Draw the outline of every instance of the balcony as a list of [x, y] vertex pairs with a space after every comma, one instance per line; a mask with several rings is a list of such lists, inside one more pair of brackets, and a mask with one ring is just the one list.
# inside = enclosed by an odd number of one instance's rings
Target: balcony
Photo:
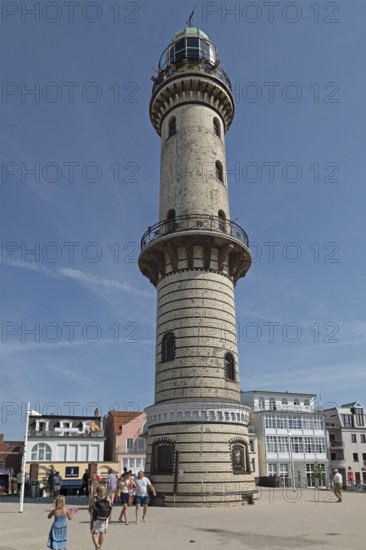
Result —
[[224, 235], [229, 235], [242, 243], [249, 248], [249, 240], [247, 235], [243, 229], [238, 225], [230, 220], [226, 220], [222, 218], [205, 214], [199, 214], [195, 215], [178, 216], [173, 219], [165, 220], [154, 225], [145, 232], [141, 240], [141, 251], [150, 243], [159, 238], [176, 233], [192, 231], [199, 232], [216, 233], [220, 233]]
[[346, 469], [347, 467], [347, 463], [345, 460], [339, 459], [337, 460], [331, 460], [331, 466], [332, 468], [341, 469]]
[[104, 430], [87, 432], [83, 431], [73, 431], [75, 430], [70, 431], [65, 429], [63, 431], [59, 428], [51, 431], [42, 430], [40, 431], [32, 429], [28, 429], [28, 437], [47, 438], [56, 438], [60, 437], [65, 438], [99, 438], [104, 437]]
[[224, 70], [220, 67], [213, 67], [213, 66], [203, 62], [193, 64], [188, 62], [188, 60], [184, 60], [178, 67], [178, 71], [176, 65], [165, 66], [163, 71], [160, 72], [158, 76], [154, 78], [153, 93], [166, 81], [171, 78], [179, 76], [189, 76], [198, 74], [202, 74], [202, 76], [213, 76], [219, 80], [231, 91], [232, 89], [230, 80]]
[[335, 441], [330, 441], [330, 448], [334, 449], [335, 448], [343, 448], [344, 444], [342, 440], [333, 440]]

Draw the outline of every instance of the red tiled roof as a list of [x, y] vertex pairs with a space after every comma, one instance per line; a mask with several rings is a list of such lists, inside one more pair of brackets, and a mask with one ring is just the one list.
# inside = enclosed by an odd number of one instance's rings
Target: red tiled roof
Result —
[[121, 411], [109, 411], [109, 415], [113, 418], [114, 425], [114, 429], [115, 433], [121, 433], [121, 426], [127, 424], [135, 419], [145, 413], [141, 412]]

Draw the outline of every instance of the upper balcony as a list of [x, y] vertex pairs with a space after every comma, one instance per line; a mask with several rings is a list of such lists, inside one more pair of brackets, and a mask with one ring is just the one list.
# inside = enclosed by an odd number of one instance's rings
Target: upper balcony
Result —
[[[141, 240], [141, 252], [139, 258], [139, 266], [142, 273], [156, 286], [161, 278], [170, 273], [192, 270], [214, 271], [230, 278], [235, 285], [239, 278], [244, 276], [251, 266], [251, 256], [248, 236], [240, 226], [229, 220], [216, 216], [205, 214], [191, 214], [164, 220], [147, 229]], [[203, 251], [198, 257], [193, 251], [195, 246], [200, 246]], [[185, 248], [184, 259], [180, 259], [179, 250]], [[215, 259], [213, 255], [214, 248], [217, 252]]]
[[80, 431], [76, 428], [63, 429], [61, 428], [56, 428], [53, 430], [42, 430], [28, 429], [28, 437], [47, 438], [56, 438], [60, 437], [67, 438], [101, 438], [105, 437], [104, 430], [94, 431], [90, 430]]
[[345, 443], [341, 440], [331, 440], [329, 444], [330, 448], [343, 448], [344, 444]]
[[143, 250], [148, 244], [157, 239], [167, 235], [171, 236], [178, 233], [191, 231], [209, 234], [215, 232], [230, 236], [239, 241], [249, 249], [249, 240], [247, 235], [241, 227], [232, 221], [221, 218], [217, 216], [213, 216], [205, 214], [193, 214], [191, 215], [179, 216], [172, 219], [165, 220], [157, 223], [149, 228], [144, 234], [141, 240], [141, 250]]

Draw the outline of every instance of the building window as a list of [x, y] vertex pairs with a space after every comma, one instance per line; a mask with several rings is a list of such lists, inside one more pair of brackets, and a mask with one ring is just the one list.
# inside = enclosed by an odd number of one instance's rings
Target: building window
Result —
[[273, 415], [267, 415], [269, 416], [265, 416], [265, 425], [266, 429], [275, 429], [276, 427], [276, 417]]
[[126, 438], [126, 453], [128, 454], [132, 454], [133, 452], [134, 442], [133, 438]]
[[300, 403], [299, 399], [294, 399], [294, 404], [295, 406], [299, 406], [300, 404]]
[[364, 418], [363, 414], [356, 414], [356, 425], [359, 426], [364, 426]]
[[166, 231], [167, 233], [174, 232], [176, 228], [175, 219], [175, 211], [176, 210], [172, 209], [168, 211], [167, 216]]
[[276, 453], [277, 451], [277, 438], [274, 436], [266, 436], [266, 446], [267, 452], [272, 453]]
[[174, 442], [167, 440], [154, 442], [152, 450], [152, 468], [154, 473], [169, 474], [173, 474], [174, 456]]
[[263, 397], [260, 397], [259, 400], [258, 405], [260, 410], [264, 410], [265, 408], [265, 401]]
[[233, 355], [230, 353], [226, 353], [224, 362], [225, 364], [225, 375], [226, 379], [231, 381], [235, 381], [235, 363]]
[[352, 443], [356, 443], [357, 442], [356, 438], [356, 434], [351, 434], [351, 441]]
[[171, 117], [169, 121], [168, 128], [168, 137], [170, 137], [176, 134], [176, 119], [175, 117]]
[[277, 429], [287, 430], [287, 419], [285, 416], [281, 415], [277, 415], [276, 420], [276, 425]]
[[366, 443], [366, 435], [364, 434], [360, 434], [360, 442], [362, 443]]
[[358, 453], [353, 453], [353, 460], [354, 462], [358, 462], [359, 461], [358, 457]]
[[162, 358], [162, 362], [166, 362], [169, 361], [174, 360], [176, 351], [175, 338], [174, 334], [172, 332], [168, 332], [163, 336], [162, 343], [162, 349], [161, 354]]
[[137, 443], [137, 450], [138, 454], [144, 454], [145, 452], [145, 442], [143, 438], [138, 438]]
[[250, 452], [253, 453], [255, 452], [255, 447], [254, 440], [249, 440], [249, 444]]
[[301, 419], [300, 417], [293, 415], [289, 415], [288, 420], [288, 429], [300, 429], [302, 428]]
[[215, 166], [215, 174], [217, 179], [223, 183], [224, 182], [223, 175], [223, 167], [221, 162], [220, 161], [216, 161]]
[[353, 415], [349, 414], [342, 414], [343, 426], [346, 427], [353, 427]]
[[274, 398], [272, 396], [269, 400], [269, 409], [273, 411], [277, 410], [276, 409], [276, 403]]
[[321, 454], [325, 454], [326, 450], [325, 446], [325, 442], [324, 438], [317, 438], [319, 437], [315, 438], [315, 452]]
[[293, 453], [302, 453], [304, 452], [303, 447], [303, 439], [300, 437], [292, 437], [291, 440], [291, 449]]
[[224, 211], [223, 210], [219, 210], [218, 212], [219, 222], [219, 230], [225, 232], [226, 232], [226, 216]]
[[278, 450], [279, 453], [287, 453], [289, 452], [288, 443], [288, 438], [285, 436], [278, 436], [277, 440]]
[[268, 463], [267, 468], [268, 476], [276, 476], [277, 471], [276, 470], [276, 463]]
[[305, 453], [314, 453], [314, 439], [310, 437], [305, 437], [304, 439], [304, 443]]
[[220, 123], [218, 119], [216, 118], [214, 118], [213, 121], [213, 131], [216, 136], [220, 138], [221, 138], [221, 134]]
[[0, 469], [4, 469], [5, 467], [5, 460], [0, 460]]
[[48, 445], [44, 443], [38, 443], [32, 448], [31, 455], [31, 460], [34, 461], [50, 461], [51, 459], [51, 447]]
[[304, 400], [304, 405], [306, 406], [310, 406], [310, 404], [309, 400]]
[[282, 405], [288, 405], [288, 400], [285, 398], [283, 398], [282, 401]]

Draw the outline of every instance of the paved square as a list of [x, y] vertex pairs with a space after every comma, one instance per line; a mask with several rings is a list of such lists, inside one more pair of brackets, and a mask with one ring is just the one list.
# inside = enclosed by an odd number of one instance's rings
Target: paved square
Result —
[[[103, 546], [103, 550], [119, 550], [123, 548], [147, 548], [151, 550], [216, 550], [269, 549], [273, 550], [292, 549], [310, 549], [314, 550], [339, 549], [365, 550], [365, 525], [366, 493], [343, 493], [343, 503], [337, 503], [331, 491], [304, 490], [300, 493], [278, 489], [261, 489], [261, 497], [254, 506], [246, 505], [233, 508], [149, 508], [146, 523], [135, 524], [134, 509], [128, 508], [130, 524], [126, 525], [117, 522], [120, 511], [120, 505], [115, 507], [112, 520]], [[52, 521], [45, 517], [52, 506], [47, 499], [39, 499], [37, 503], [25, 503], [23, 513], [19, 514], [19, 503], [4, 499], [0, 503], [1, 533], [0, 550], [35, 550], [46, 548], [47, 537]], [[94, 550], [89, 531], [89, 518], [85, 498], [73, 499], [69, 497], [68, 507], [75, 503], [79, 506], [79, 512], [68, 525], [68, 550]]]

